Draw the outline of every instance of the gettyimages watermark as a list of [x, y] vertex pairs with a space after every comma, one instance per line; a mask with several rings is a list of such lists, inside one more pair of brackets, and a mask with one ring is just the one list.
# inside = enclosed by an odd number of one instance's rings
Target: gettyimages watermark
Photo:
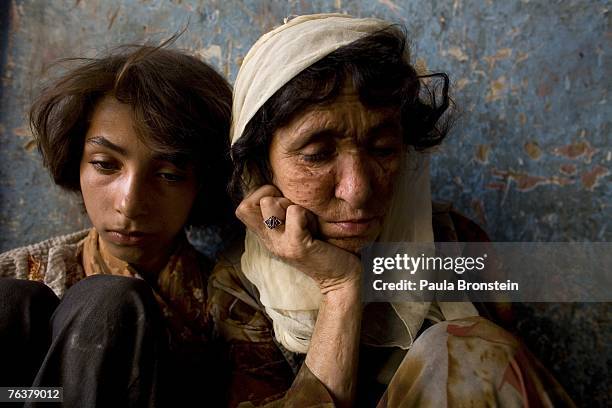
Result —
[[363, 301], [368, 302], [458, 301], [496, 302], [612, 302], [612, 242], [583, 243], [507, 242], [495, 243], [463, 243], [459, 242], [413, 243], [375, 243], [362, 250], [363, 280]]

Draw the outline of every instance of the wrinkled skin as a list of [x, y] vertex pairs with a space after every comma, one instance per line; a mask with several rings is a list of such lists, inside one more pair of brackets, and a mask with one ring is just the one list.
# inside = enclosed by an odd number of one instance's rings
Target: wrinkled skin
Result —
[[[299, 114], [287, 125], [275, 131], [269, 150], [269, 160], [273, 175], [273, 185], [261, 186], [250, 193], [237, 208], [236, 214], [248, 228], [256, 234], [273, 254], [312, 278], [319, 286], [322, 296], [305, 363], [311, 371], [329, 390], [338, 406], [353, 406], [359, 350], [359, 337], [362, 314], [362, 303], [360, 299], [361, 266], [357, 253], [366, 244], [376, 239], [381, 231], [384, 217], [388, 210], [399, 170], [403, 147], [399, 113], [392, 109], [367, 109], [360, 101], [354, 89], [346, 86], [341, 95], [331, 103], [309, 109]], [[271, 230], [262, 222], [272, 216], [284, 222]]]
[[[275, 131], [270, 147], [269, 155], [274, 185], [261, 186], [244, 199], [236, 211], [237, 216], [260, 237], [270, 251], [313, 278], [324, 291], [350, 281], [358, 280], [360, 268], [358, 258], [354, 255], [366, 244], [375, 240], [381, 231], [384, 217], [388, 210], [400, 166], [401, 155], [403, 150], [402, 135], [398, 111], [393, 109], [369, 109], [365, 107], [352, 87], [345, 87], [336, 100], [322, 106], [313, 107], [298, 115], [287, 125]], [[262, 222], [271, 216], [279, 218], [285, 223], [271, 231]]]
[[306, 209], [315, 215], [317, 222], [318, 236], [325, 241], [352, 252], [356, 252], [380, 234], [384, 215], [388, 209], [400, 163], [402, 147], [401, 129], [398, 115], [393, 110], [387, 109], [370, 110], [363, 106], [356, 92], [349, 86], [333, 103], [306, 111], [286, 126], [276, 131], [270, 146], [270, 161], [274, 184], [288, 200]]

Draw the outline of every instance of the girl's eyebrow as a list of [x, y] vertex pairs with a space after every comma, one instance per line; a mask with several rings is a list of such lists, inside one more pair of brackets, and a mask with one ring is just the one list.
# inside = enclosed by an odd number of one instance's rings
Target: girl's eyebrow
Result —
[[125, 156], [127, 152], [124, 148], [113, 143], [107, 139], [102, 136], [96, 136], [91, 138], [87, 139], [86, 143], [101, 146], [107, 148], [116, 152], [121, 155]]
[[[156, 153], [153, 157], [154, 160], [159, 161], [163, 161], [171, 163], [176, 166], [180, 168], [184, 168], [188, 167], [189, 159], [185, 154], [177, 153]], [[102, 136], [96, 136], [86, 140], [86, 144], [90, 144], [104, 147], [114, 151], [121, 155], [126, 156], [128, 151], [122, 147], [115, 144], [110, 141]]]

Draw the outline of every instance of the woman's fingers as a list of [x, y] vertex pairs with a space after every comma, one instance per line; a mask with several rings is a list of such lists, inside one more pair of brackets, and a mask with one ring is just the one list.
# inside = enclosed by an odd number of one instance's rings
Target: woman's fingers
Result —
[[287, 199], [283, 197], [278, 197], [266, 196], [260, 199], [261, 221], [267, 228], [276, 232], [280, 232], [284, 231], [284, 226], [286, 218], [286, 213], [287, 209], [292, 203]]
[[326, 291], [348, 281], [358, 281], [361, 268], [359, 260], [356, 256], [335, 246], [313, 238], [314, 231], [312, 225], [316, 225], [316, 220], [311, 212], [299, 205], [290, 205], [286, 212], [285, 241], [286, 257], [292, 261], [293, 265], [312, 278]]
[[282, 193], [274, 186], [270, 185], [265, 185], [255, 190], [245, 197], [237, 208], [235, 213], [238, 219], [239, 219], [249, 228], [255, 231], [261, 231], [264, 226], [262, 222], [262, 214], [260, 204], [261, 199], [265, 197], [282, 197]]
[[[265, 185], [253, 191], [241, 202], [236, 211], [236, 215], [249, 229], [257, 234], [266, 244], [269, 250], [281, 257], [292, 257], [303, 251], [305, 244], [309, 244], [313, 239], [309, 228], [316, 228], [316, 221], [311, 213], [302, 207], [294, 204], [286, 198], [282, 194], [275, 186]], [[287, 234], [287, 226], [291, 232]]]
[[282, 252], [284, 240], [283, 236], [285, 228], [286, 212], [287, 208], [292, 205], [291, 201], [283, 197], [281, 192], [274, 186], [270, 185], [265, 185], [255, 190], [244, 199], [238, 207], [236, 211], [236, 215], [245, 225], [249, 229], [254, 232], [265, 242], [269, 249], [276, 253]]
[[314, 279], [323, 288], [333, 287], [345, 281], [358, 279], [360, 268], [359, 259], [352, 254], [315, 238], [317, 226], [316, 217], [309, 211], [285, 198], [275, 186], [265, 185], [255, 190], [244, 199], [236, 210], [236, 215], [246, 226], [250, 230], [257, 234], [265, 245], [272, 253], [301, 270]]
[[298, 205], [291, 205], [287, 208], [286, 215], [286, 227], [287, 239], [292, 243], [307, 245], [312, 238], [312, 235], [308, 228], [308, 217], [307, 219], [308, 210]]

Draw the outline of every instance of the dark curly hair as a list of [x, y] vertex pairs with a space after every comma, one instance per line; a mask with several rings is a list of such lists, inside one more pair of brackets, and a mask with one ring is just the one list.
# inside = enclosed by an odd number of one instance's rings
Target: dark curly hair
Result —
[[[417, 150], [422, 150], [438, 145], [446, 136], [450, 123], [450, 115], [444, 115], [450, 104], [448, 93], [448, 77], [444, 73], [419, 76], [413, 66], [408, 62], [405, 31], [395, 26], [390, 27], [362, 38], [338, 49], [304, 70], [281, 88], [260, 108], [246, 126], [242, 136], [232, 147], [231, 152], [234, 163], [234, 169], [228, 189], [235, 201], [240, 201], [250, 180], [244, 178], [245, 172], [260, 183], [268, 183], [272, 180], [268, 157], [268, 150], [274, 132], [310, 106], [328, 103], [337, 97], [346, 80], [351, 80], [363, 104], [369, 108], [396, 107], [400, 109], [405, 144], [413, 146]], [[426, 77], [439, 77], [443, 79], [442, 102], [437, 104], [435, 89], [424, 85], [421, 79]]]
[[56, 184], [70, 191], [80, 192], [79, 166], [84, 146], [84, 140], [95, 105], [106, 95], [112, 95], [119, 101], [132, 107], [134, 114], [134, 124], [141, 139], [156, 152], [176, 157], [177, 161], [193, 163], [201, 186], [187, 224], [200, 226], [219, 224], [233, 216], [231, 204], [226, 188], [232, 171], [228, 140], [231, 112], [231, 89], [226, 80], [207, 64], [192, 56], [165, 47], [172, 39], [160, 46], [134, 45], [122, 46], [102, 58], [66, 60], [79, 64], [47, 86], [35, 101], [30, 111], [30, 124], [44, 163]]

